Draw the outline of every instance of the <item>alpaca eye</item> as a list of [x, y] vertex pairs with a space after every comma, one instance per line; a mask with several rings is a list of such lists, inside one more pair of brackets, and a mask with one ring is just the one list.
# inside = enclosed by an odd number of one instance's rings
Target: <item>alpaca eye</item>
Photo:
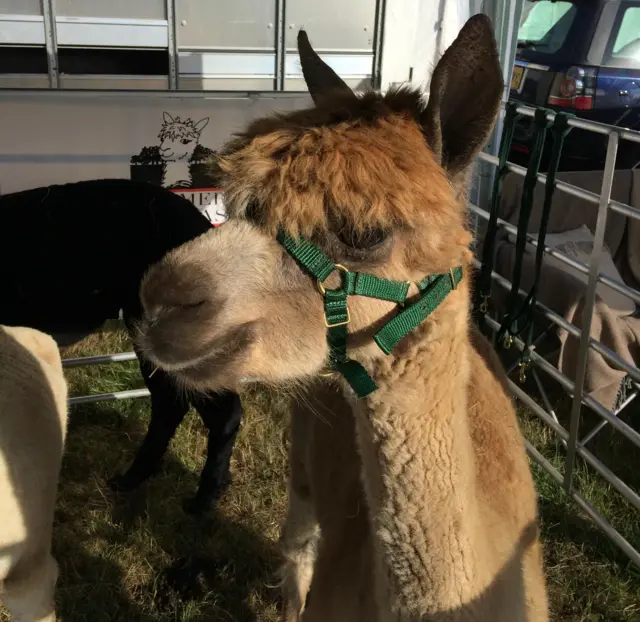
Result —
[[370, 250], [384, 242], [387, 237], [387, 232], [381, 229], [369, 229], [360, 232], [353, 229], [342, 229], [337, 235], [338, 238], [344, 245], [357, 250]]
[[186, 145], [190, 143], [192, 141], [189, 139], [182, 139], [180, 142], [184, 145]]
[[203, 300], [193, 303], [188, 303], [180, 304], [179, 306], [184, 309], [191, 309], [198, 308], [204, 305], [207, 301]]

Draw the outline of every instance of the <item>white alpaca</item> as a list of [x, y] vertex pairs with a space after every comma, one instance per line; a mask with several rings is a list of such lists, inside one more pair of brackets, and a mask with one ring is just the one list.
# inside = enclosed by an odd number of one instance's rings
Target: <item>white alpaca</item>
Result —
[[57, 565], [51, 553], [51, 543], [56, 493], [67, 425], [67, 388], [58, 347], [50, 336], [29, 328], [0, 326], [0, 599], [17, 622], [55, 622], [54, 589], [58, 573]]
[[168, 113], [164, 111], [163, 116], [164, 121], [158, 137], [161, 142], [159, 150], [164, 166], [162, 185], [166, 187], [178, 186], [188, 188], [191, 184], [191, 175], [189, 170], [190, 160], [198, 143], [202, 131], [209, 121], [208, 116], [195, 123], [189, 118], [181, 120], [179, 116], [173, 117]]

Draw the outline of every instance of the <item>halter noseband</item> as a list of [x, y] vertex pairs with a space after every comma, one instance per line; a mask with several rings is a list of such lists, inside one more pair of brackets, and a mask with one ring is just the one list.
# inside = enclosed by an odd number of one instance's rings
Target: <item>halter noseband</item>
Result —
[[[461, 281], [463, 274], [462, 267], [457, 267], [444, 274], [429, 275], [416, 284], [420, 293], [416, 301], [406, 306], [406, 301], [410, 283], [382, 279], [373, 275], [350, 271], [342, 265], [333, 263], [319, 248], [302, 238], [297, 239], [281, 231], [277, 236], [277, 240], [305, 271], [315, 278], [317, 286], [324, 300], [325, 322], [330, 353], [331, 368], [343, 376], [359, 398], [366, 397], [378, 388], [375, 382], [361, 364], [347, 357], [347, 327], [351, 320], [347, 302], [348, 295], [359, 295], [394, 302], [401, 306], [402, 310], [374, 334], [374, 340], [385, 354], [390, 354], [399, 342], [429, 316]], [[322, 284], [336, 270], [341, 275], [341, 286], [335, 289], [328, 289]]]

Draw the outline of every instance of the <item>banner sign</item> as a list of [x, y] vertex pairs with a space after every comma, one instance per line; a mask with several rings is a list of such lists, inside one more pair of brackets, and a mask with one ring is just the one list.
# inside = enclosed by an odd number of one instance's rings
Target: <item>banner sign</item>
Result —
[[44, 93], [7, 94], [0, 98], [0, 192], [4, 194], [35, 187], [92, 179], [127, 178], [160, 185], [188, 199], [216, 226], [226, 221], [223, 190], [217, 186], [210, 173], [208, 160], [223, 144], [255, 118], [278, 111], [282, 112], [310, 106], [309, 97], [269, 98], [244, 97], [241, 93], [237, 98], [192, 97], [166, 96], [155, 93], [125, 94], [60, 94]]

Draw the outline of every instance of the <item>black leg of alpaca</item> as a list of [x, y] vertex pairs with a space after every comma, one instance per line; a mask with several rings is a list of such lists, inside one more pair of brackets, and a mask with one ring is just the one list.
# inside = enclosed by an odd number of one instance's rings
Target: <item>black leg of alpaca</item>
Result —
[[201, 475], [200, 484], [196, 496], [186, 501], [184, 505], [185, 511], [192, 514], [200, 514], [212, 508], [231, 484], [230, 462], [235, 442], [239, 429], [243, 411], [239, 396], [231, 392], [222, 392], [195, 396], [192, 400], [193, 405], [200, 415], [208, 431], [208, 438], [207, 459]]
[[133, 463], [125, 473], [114, 477], [108, 482], [111, 489], [118, 492], [129, 492], [135, 489], [158, 471], [161, 462], [178, 427], [182, 422], [189, 409], [189, 404], [185, 396], [180, 394], [170, 377], [161, 370], [154, 371], [154, 367], [137, 352], [141, 370], [145, 383], [151, 394], [151, 421], [145, 437], [135, 456]]
[[[141, 355], [141, 351], [134, 345], [142, 376], [151, 396], [151, 421], [145, 437], [129, 469], [123, 474], [118, 475], [109, 480], [109, 487], [116, 492], [131, 492], [159, 470], [160, 464], [177, 429], [184, 419], [189, 409], [189, 403], [186, 396], [178, 391], [169, 375], [161, 370], [155, 370], [154, 366]], [[126, 305], [124, 312], [124, 321], [131, 338], [135, 338], [136, 330], [135, 326], [141, 312], [136, 292], [134, 303]]]

